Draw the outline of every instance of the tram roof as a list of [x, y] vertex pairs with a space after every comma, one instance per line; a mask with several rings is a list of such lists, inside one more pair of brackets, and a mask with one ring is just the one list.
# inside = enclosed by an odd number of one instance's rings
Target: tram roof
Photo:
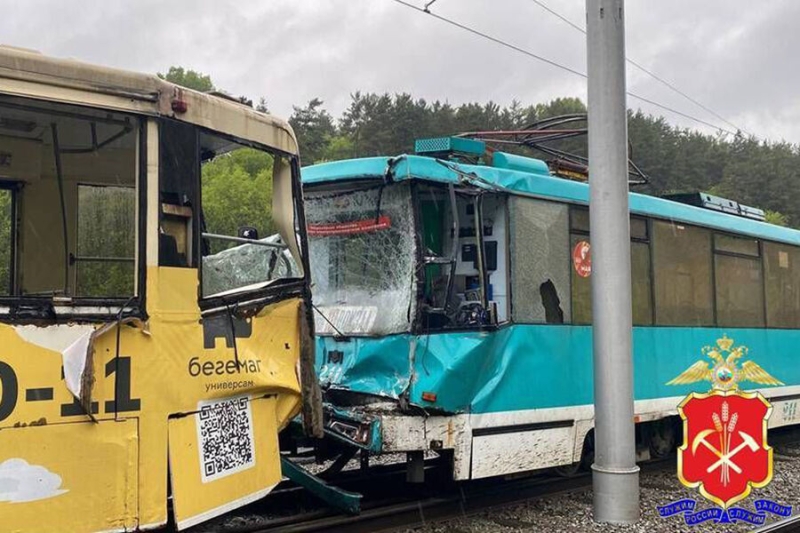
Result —
[[[297, 142], [291, 126], [284, 120], [256, 111], [250, 107], [223, 97], [191, 90], [166, 81], [156, 76], [94, 65], [74, 60], [49, 57], [35, 51], [0, 45], [0, 94], [41, 99], [142, 114], [166, 116], [268, 146], [292, 154], [297, 153]], [[172, 110], [174, 101], [185, 103], [187, 109], [183, 112]]]
[[[413, 180], [454, 184], [468, 182], [475, 186], [509, 193], [587, 205], [589, 200], [589, 184], [558, 178], [546, 173], [532, 173], [480, 165], [468, 165], [416, 155], [404, 155], [396, 157], [374, 157], [337, 161], [302, 168], [302, 181], [304, 185], [314, 185], [337, 182], [353, 182], [384, 179], [388, 175], [393, 181]], [[702, 226], [764, 239], [800, 245], [800, 231], [639, 193], [630, 193], [629, 202], [631, 213]]]

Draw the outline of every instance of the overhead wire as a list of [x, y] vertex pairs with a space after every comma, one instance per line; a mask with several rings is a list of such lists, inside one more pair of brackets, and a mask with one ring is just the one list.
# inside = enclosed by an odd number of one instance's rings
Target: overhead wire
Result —
[[[630, 64], [651, 77], [671, 90], [728, 125], [748, 135], [753, 135], [744, 129], [734, 124], [712, 109], [696, 99], [692, 97], [671, 83], [657, 75], [634, 60], [626, 56], [626, 61]], [[585, 35], [586, 35], [586, 30], [563, 15], [551, 8], [540, 0], [529, 0], [571, 27]]]
[[[539, 55], [508, 42], [470, 27], [458, 22], [419, 7], [403, 0], [391, 0], [406, 7], [433, 17], [448, 24], [515, 51], [529, 57], [583, 78], [588, 78], [587, 74], [562, 64], [558, 62]], [[682, 117], [727, 134], [736, 136], [737, 132], [728, 129], [701, 119], [632, 92], [626, 91], [626, 95]]]

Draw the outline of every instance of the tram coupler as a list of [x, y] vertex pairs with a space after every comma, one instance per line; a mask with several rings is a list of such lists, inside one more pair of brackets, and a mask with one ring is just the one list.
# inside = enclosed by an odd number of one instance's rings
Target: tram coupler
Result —
[[282, 474], [288, 479], [307, 490], [315, 496], [330, 506], [338, 510], [351, 515], [356, 515], [360, 514], [360, 504], [362, 496], [361, 494], [348, 491], [330, 485], [320, 478], [305, 470], [285, 457], [281, 457], [281, 462]]

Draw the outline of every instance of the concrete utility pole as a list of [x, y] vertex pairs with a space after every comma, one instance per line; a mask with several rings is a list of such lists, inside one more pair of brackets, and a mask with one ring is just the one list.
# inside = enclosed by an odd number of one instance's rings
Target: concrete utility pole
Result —
[[624, 0], [587, 0], [588, 106], [588, 126], [591, 242], [592, 246], [592, 289], [595, 421], [595, 458], [593, 466], [594, 521], [611, 523], [633, 523], [639, 519], [639, 469], [636, 465], [635, 434], [633, 400], [631, 269], [628, 193], [628, 149], [626, 103], [624, 18]]

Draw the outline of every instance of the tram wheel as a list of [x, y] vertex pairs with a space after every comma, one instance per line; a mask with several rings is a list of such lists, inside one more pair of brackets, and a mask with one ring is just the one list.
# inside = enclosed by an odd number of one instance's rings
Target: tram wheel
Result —
[[594, 432], [592, 429], [585, 437], [582, 449], [581, 457], [579, 461], [571, 464], [555, 467], [553, 470], [557, 475], [568, 478], [573, 477], [584, 471], [590, 471], [594, 458]]
[[579, 461], [571, 464], [559, 466], [554, 468], [554, 472], [560, 477], [569, 478], [573, 477], [577, 475], [581, 472], [582, 468], [582, 463]]
[[675, 449], [677, 438], [677, 434], [674, 421], [670, 418], [665, 418], [651, 423], [649, 429], [649, 446], [651, 457], [657, 459], [661, 459], [669, 455]]

